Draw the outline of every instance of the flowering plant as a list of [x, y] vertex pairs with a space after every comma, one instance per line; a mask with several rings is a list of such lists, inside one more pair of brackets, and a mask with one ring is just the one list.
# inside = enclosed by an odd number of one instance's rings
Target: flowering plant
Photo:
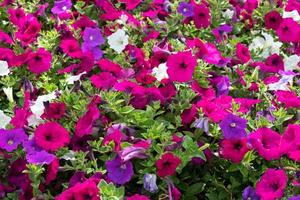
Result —
[[1, 0], [0, 6], [0, 122], [0, 198], [8, 200], [54, 199], [59, 200], [110, 199], [143, 200], [155, 199], [186, 200], [200, 199], [219, 200], [237, 199], [250, 200], [300, 199], [300, 78], [300, 2], [296, 0], [141, 0], [57, 0], [53, 1], [31, 0]]

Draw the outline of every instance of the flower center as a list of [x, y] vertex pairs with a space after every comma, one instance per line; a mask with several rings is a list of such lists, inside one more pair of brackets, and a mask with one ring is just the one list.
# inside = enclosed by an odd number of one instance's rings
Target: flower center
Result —
[[67, 8], [68, 7], [64, 6], [63, 5], [62, 10], [66, 11], [64, 10], [67, 10]]
[[11, 145], [15, 142], [11, 139], [7, 141], [8, 146], [9, 145]]
[[185, 8], [184, 7], [183, 12], [187, 12], [187, 9]]
[[125, 170], [126, 169], [126, 165], [124, 164], [123, 163], [120, 167], [120, 168]]
[[92, 36], [90, 36], [89, 39], [92, 40], [95, 38]]
[[232, 123], [229, 125], [233, 128], [237, 127], [236, 126], [236, 123]]

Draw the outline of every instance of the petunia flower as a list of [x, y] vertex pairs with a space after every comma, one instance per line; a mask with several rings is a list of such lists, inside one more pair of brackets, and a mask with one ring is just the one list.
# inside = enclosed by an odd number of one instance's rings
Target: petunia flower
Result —
[[128, 197], [126, 197], [126, 200], [150, 200], [147, 196], [143, 195], [135, 194], [135, 195]]
[[39, 74], [48, 71], [51, 67], [52, 56], [50, 52], [49, 52], [43, 48], [39, 48], [36, 52], [30, 52], [27, 58], [28, 70], [32, 72], [32, 73]]
[[121, 158], [118, 156], [116, 156], [113, 160], [109, 160], [105, 163], [108, 175], [107, 173], [108, 178], [114, 183], [117, 184], [124, 184], [130, 181], [134, 173], [132, 164], [130, 161], [124, 162], [122, 162]]
[[96, 75], [92, 75], [90, 78], [90, 80], [95, 87], [99, 89], [106, 90], [107, 90], [113, 87], [116, 82], [117, 82], [117, 78], [113, 76], [110, 72], [100, 72], [100, 73]]
[[148, 157], [146, 153], [146, 149], [141, 147], [137, 147], [131, 146], [132, 147], [127, 147], [120, 151], [118, 153], [119, 156], [123, 162], [126, 162], [134, 158], [137, 158], [144, 159]]
[[251, 56], [249, 50], [244, 44], [238, 43], [236, 46], [236, 55], [240, 62], [241, 61], [243, 63], [247, 63], [251, 58]]
[[260, 200], [260, 198], [256, 193], [254, 188], [250, 186], [246, 187], [243, 191], [242, 198], [242, 200], [250, 200], [248, 199], [255, 200]]
[[239, 138], [237, 139], [225, 139], [221, 141], [220, 146], [220, 153], [222, 156], [222, 157], [231, 161], [234, 163], [240, 163], [244, 157], [244, 156], [249, 150], [249, 149], [247, 145], [247, 139], [245, 138]]
[[272, 169], [267, 169], [265, 173], [264, 173], [259, 181], [256, 186], [256, 193], [260, 196], [262, 200], [266, 200], [279, 199], [283, 196], [284, 190], [287, 184], [288, 178], [284, 170], [278, 169], [280, 170]]
[[295, 10], [288, 12], [289, 11], [284, 11], [283, 14], [282, 18], [291, 18], [295, 21], [299, 21], [300, 20], [300, 16], [297, 10]]
[[54, 5], [51, 10], [52, 13], [55, 14], [62, 14], [69, 10], [72, 6], [72, 1], [70, 0], [56, 0], [55, 2], [54, 0]]
[[10, 130], [0, 129], [0, 148], [7, 150], [5, 151], [11, 152], [16, 149], [17, 149], [18, 145], [22, 143], [27, 140], [28, 136], [26, 134], [23, 129], [16, 129]]
[[300, 40], [300, 25], [291, 18], [284, 18], [281, 23], [277, 30], [276, 29], [276, 33], [278, 36], [280, 41], [283, 42], [299, 42]]
[[9, 74], [10, 72], [8, 64], [6, 61], [0, 61], [0, 77], [3, 76], [5, 76]]
[[257, 151], [259, 155], [263, 157], [264, 159], [269, 160], [279, 159], [281, 157], [282, 153], [280, 149], [281, 139], [281, 135], [269, 128], [264, 127], [258, 129], [250, 134], [248, 138], [250, 145]]
[[265, 23], [265, 27], [268, 29], [271, 29], [276, 30], [279, 26], [282, 20], [282, 18], [279, 12], [275, 10], [273, 11], [271, 11], [266, 14], [264, 18]]
[[216, 38], [218, 43], [219, 43], [223, 40], [226, 39], [226, 34], [230, 33], [232, 30], [232, 26], [231, 26], [227, 24], [222, 24], [224, 25], [220, 25], [219, 27], [213, 29], [212, 32], [213, 34]]
[[6, 128], [6, 126], [10, 123], [11, 119], [10, 117], [5, 114], [1, 109], [0, 111], [0, 120], [1, 118], [0, 123], [0, 129]]
[[300, 98], [297, 94], [292, 91], [283, 91], [279, 90], [275, 92], [276, 97], [277, 95], [277, 100], [285, 105], [286, 108], [299, 108], [300, 106]]
[[177, 11], [185, 17], [192, 17], [194, 14], [194, 8], [192, 4], [185, 2], [180, 2], [178, 7], [177, 10]]
[[73, 58], [82, 58], [82, 51], [77, 40], [73, 39], [63, 39], [60, 44], [60, 47], [64, 53], [65, 53], [69, 56]]
[[113, 50], [114, 50], [119, 54], [124, 50], [128, 43], [128, 39], [129, 37], [123, 29], [118, 29], [116, 32], [107, 37], [108, 41], [108, 43]]
[[299, 65], [298, 64], [300, 61], [300, 56], [296, 55], [291, 55], [291, 56], [284, 58], [284, 70], [286, 71], [290, 71], [288, 70], [292, 71], [296, 69], [299, 69]]
[[168, 79], [169, 77], [167, 71], [168, 67], [167, 67], [166, 63], [162, 63], [157, 66], [159, 67], [154, 67], [152, 70], [152, 75], [156, 77], [155, 78], [159, 81], [162, 81], [164, 79]]
[[131, 10], [135, 9], [142, 1], [143, 0], [119, 0], [117, 1], [125, 3], [126, 7], [126, 9]]
[[36, 128], [34, 136], [35, 143], [40, 147], [46, 150], [51, 151], [55, 151], [64, 146], [70, 143], [70, 138], [69, 133], [66, 129], [56, 122], [47, 122], [45, 123], [40, 125]]
[[37, 165], [50, 164], [55, 159], [55, 155], [51, 154], [44, 150], [40, 151], [39, 151], [32, 153], [26, 155], [26, 160], [30, 163]]
[[195, 66], [196, 68], [197, 63], [196, 59], [193, 56], [191, 52], [187, 51], [185, 52], [178, 52], [175, 54], [169, 56], [166, 64], [168, 68], [167, 71], [170, 80], [180, 82], [186, 82], [191, 80], [194, 72]]
[[41, 116], [42, 118], [51, 119], [61, 119], [62, 117], [65, 113], [66, 108], [65, 107], [65, 103], [64, 103], [52, 102], [54, 103], [49, 103], [46, 107], [45, 105], [45, 110], [42, 116]]
[[48, 185], [53, 181], [56, 179], [59, 168], [59, 159], [57, 158], [55, 158], [47, 167], [46, 175], [45, 180], [45, 184]]
[[240, 117], [232, 114], [229, 114], [221, 121], [220, 126], [223, 133], [224, 138], [227, 139], [234, 139], [241, 138], [246, 136], [246, 132], [245, 130], [247, 126], [247, 120]]
[[194, 8], [194, 13], [193, 18], [196, 28], [200, 29], [201, 28], [207, 28], [211, 23], [211, 17], [209, 8], [203, 4], [199, 4], [201, 5], [195, 5]]
[[167, 176], [174, 175], [176, 171], [176, 169], [181, 162], [181, 159], [173, 154], [174, 153], [168, 152], [166, 153], [164, 153], [160, 159], [156, 161], [157, 175], [163, 178]]
[[125, 136], [120, 130], [116, 129], [114, 131], [105, 135], [103, 141], [103, 145], [107, 145], [112, 141], [114, 144], [114, 150], [117, 152], [119, 152], [121, 148], [121, 142], [124, 138]]
[[84, 115], [80, 117], [76, 124], [75, 129], [75, 135], [79, 136], [77, 137], [82, 137], [82, 136], [91, 134], [92, 133], [93, 123], [100, 117], [100, 113], [98, 107], [95, 105], [91, 106], [90, 106], [87, 111]]
[[156, 193], [158, 191], [158, 187], [156, 183], [156, 180], [157, 178], [155, 174], [145, 174], [144, 176], [143, 183], [144, 189], [152, 193]]

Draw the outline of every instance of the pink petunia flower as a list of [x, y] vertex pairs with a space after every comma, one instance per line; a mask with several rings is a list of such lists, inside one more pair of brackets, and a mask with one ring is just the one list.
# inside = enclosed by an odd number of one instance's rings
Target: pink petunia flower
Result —
[[248, 49], [244, 44], [238, 43], [236, 46], [236, 55], [239, 60], [243, 63], [247, 63], [251, 58], [251, 57], [250, 53]]
[[194, 13], [193, 18], [196, 28], [200, 29], [201, 28], [206, 28], [210, 26], [211, 22], [211, 17], [209, 8], [203, 4], [199, 4], [201, 5], [195, 5], [194, 8]]
[[221, 141], [220, 146], [220, 153], [222, 156], [222, 157], [231, 161], [234, 163], [240, 163], [242, 160], [245, 154], [249, 151], [249, 147], [247, 145], [247, 138], [241, 138], [237, 139], [225, 139]]
[[300, 25], [295, 21], [291, 18], [284, 18], [281, 23], [276, 32], [278, 36], [280, 41], [285, 42], [299, 42], [300, 40]]
[[164, 153], [160, 159], [156, 161], [157, 173], [157, 175], [163, 178], [167, 176], [168, 176], [172, 175], [176, 173], [176, 169], [181, 162], [181, 159], [173, 154], [174, 153], [168, 152], [166, 153]]
[[248, 138], [249, 138], [249, 142], [254, 149], [257, 150], [258, 154], [264, 158], [264, 159], [269, 160], [279, 159], [282, 155], [282, 153], [280, 149], [281, 139], [281, 135], [269, 128], [265, 127], [258, 129], [250, 134]]
[[49, 151], [55, 151], [64, 146], [70, 143], [70, 138], [69, 133], [66, 129], [56, 122], [47, 122], [45, 123], [40, 125], [36, 128], [34, 136], [34, 139], [37, 145], [42, 148]]
[[256, 188], [256, 192], [261, 198], [261, 200], [269, 200], [280, 199], [283, 195], [284, 190], [287, 184], [288, 178], [284, 170], [268, 169], [267, 169], [265, 173], [262, 176], [259, 182], [257, 183]]
[[50, 52], [46, 51], [44, 48], [40, 48], [35, 52], [33, 52], [29, 53], [27, 60], [28, 68], [32, 73], [39, 74], [48, 71], [51, 67], [52, 56]]
[[286, 105], [284, 106], [287, 108], [299, 108], [300, 106], [300, 97], [292, 91], [284, 91], [278, 90], [280, 91], [276, 91], [275, 95], [277, 96], [277, 100], [282, 103]]
[[166, 66], [168, 67], [167, 72], [169, 76], [169, 79], [173, 81], [184, 82], [190, 81], [192, 78], [194, 70], [197, 64], [197, 63], [196, 59], [192, 56], [191, 52], [178, 52], [178, 53], [171, 55], [168, 58]]

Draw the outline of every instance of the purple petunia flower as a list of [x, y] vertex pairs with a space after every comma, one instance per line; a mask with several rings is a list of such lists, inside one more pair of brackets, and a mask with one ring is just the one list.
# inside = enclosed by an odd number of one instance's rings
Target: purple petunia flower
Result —
[[300, 200], [300, 195], [296, 195], [296, 196], [289, 197], [288, 200]]
[[94, 28], [86, 27], [83, 34], [83, 39], [87, 46], [91, 47], [95, 47], [100, 45], [104, 43], [105, 41], [101, 33], [101, 30], [98, 28]]
[[38, 146], [36, 144], [34, 141], [35, 140], [29, 140], [25, 142], [24, 141], [23, 146], [27, 154], [26, 156], [26, 160], [30, 163], [38, 165], [49, 164], [55, 159], [55, 155], [49, 153]]
[[106, 168], [108, 173], [107, 175], [108, 177], [113, 183], [118, 184], [124, 184], [130, 181], [134, 173], [132, 164], [130, 161], [126, 162], [122, 162], [121, 158], [118, 156], [111, 160], [107, 161], [106, 164]]
[[245, 130], [247, 126], [247, 120], [240, 117], [232, 114], [228, 114], [221, 122], [220, 124], [219, 124], [222, 131], [225, 139], [238, 139], [246, 136], [246, 132]]
[[258, 195], [256, 193], [254, 189], [255, 188], [253, 188], [250, 186], [246, 187], [243, 191], [242, 198], [244, 200], [250, 200], [248, 199], [254, 200], [258, 200], [260, 199]]
[[193, 9], [194, 9], [192, 4], [190, 4], [186, 2], [181, 2], [178, 7], [177, 10], [177, 11], [185, 17], [192, 17], [194, 14]]
[[44, 150], [40, 151], [38, 151], [34, 153], [30, 154], [27, 154], [26, 157], [27, 161], [30, 163], [38, 165], [49, 164], [55, 159], [55, 155], [51, 154]]
[[216, 80], [217, 84], [216, 84], [218, 96], [223, 95], [227, 95], [229, 91], [230, 83], [230, 78], [229, 80], [228, 76], [222, 76], [218, 77], [218, 79]]
[[27, 140], [28, 136], [25, 133], [23, 129], [18, 129], [8, 130], [0, 129], [0, 148], [4, 149], [9, 152], [10, 152], [16, 149], [18, 146], [20, 144]]
[[57, 0], [59, 1], [55, 1], [54, 4], [53, 8], [51, 10], [52, 13], [55, 14], [60, 14], [64, 13], [72, 7], [72, 3], [71, 0]]
[[102, 57], [103, 53], [103, 52], [100, 48], [99, 46], [92, 47], [87, 44], [89, 43], [84, 42], [82, 45], [82, 50], [84, 53], [87, 52], [91, 52], [93, 54], [94, 58], [94, 60], [98, 60]]
[[157, 178], [155, 174], [145, 174], [144, 177], [144, 183], [143, 185], [145, 189], [146, 190], [152, 193], [154, 193], [158, 191], [158, 187], [156, 183], [156, 180]]

